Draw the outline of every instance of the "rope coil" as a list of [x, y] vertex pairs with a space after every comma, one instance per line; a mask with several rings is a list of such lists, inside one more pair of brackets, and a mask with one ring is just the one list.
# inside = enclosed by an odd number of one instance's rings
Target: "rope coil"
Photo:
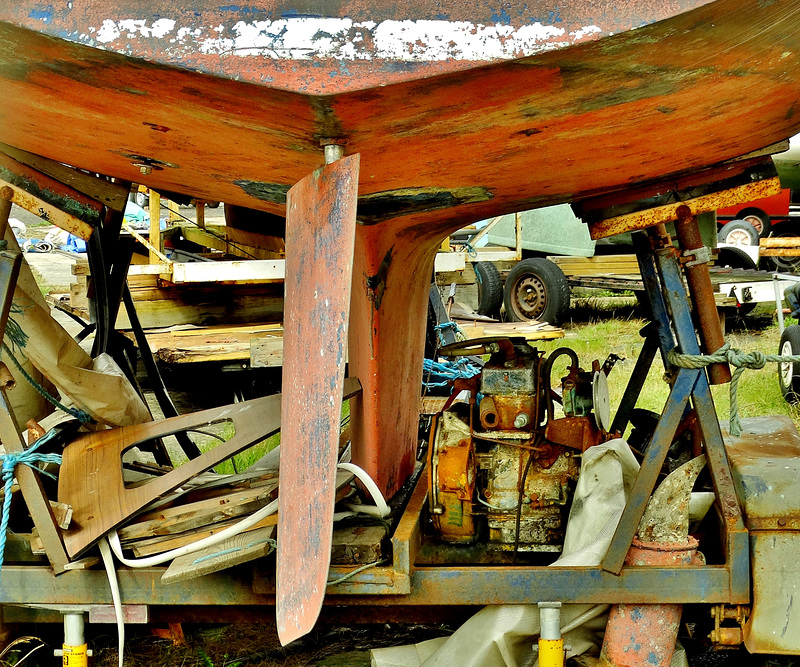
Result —
[[4, 556], [11, 505], [12, 495], [11, 491], [14, 478], [14, 472], [17, 465], [25, 465], [56, 480], [54, 475], [37, 467], [37, 463], [53, 463], [60, 465], [63, 457], [59, 454], [44, 454], [37, 451], [39, 447], [54, 437], [56, 430], [51, 430], [39, 439], [29, 448], [21, 452], [13, 452], [0, 456], [2, 463], [2, 476], [4, 488], [4, 495], [2, 507], [2, 516], [0, 520], [0, 572], [1, 574]]
[[766, 354], [760, 351], [746, 353], [731, 347], [730, 342], [725, 342], [718, 350], [711, 354], [700, 354], [696, 355], [682, 354], [675, 349], [671, 350], [667, 356], [669, 363], [680, 368], [697, 369], [704, 368], [712, 364], [726, 363], [735, 368], [731, 378], [730, 387], [730, 406], [729, 429], [731, 435], [738, 436], [742, 433], [738, 407], [738, 381], [745, 369], [761, 369], [768, 363], [789, 363], [800, 362], [800, 355], [788, 355]]

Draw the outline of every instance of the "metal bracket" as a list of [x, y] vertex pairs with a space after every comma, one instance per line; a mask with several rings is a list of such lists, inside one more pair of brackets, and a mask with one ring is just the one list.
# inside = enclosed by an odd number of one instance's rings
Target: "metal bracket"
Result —
[[686, 250], [682, 253], [684, 257], [693, 257], [695, 258], [685, 263], [685, 267], [691, 267], [709, 263], [713, 257], [713, 250], [707, 246], [703, 246], [695, 249]]

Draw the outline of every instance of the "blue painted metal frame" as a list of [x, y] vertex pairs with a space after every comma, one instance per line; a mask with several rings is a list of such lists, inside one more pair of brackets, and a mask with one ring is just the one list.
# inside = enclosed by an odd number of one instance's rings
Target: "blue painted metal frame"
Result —
[[[731, 472], [705, 371], [681, 369], [675, 373], [670, 394], [646, 453], [630, 499], [602, 565], [603, 570], [618, 574], [622, 569], [624, 559], [654, 486], [665, 457], [681, 419], [690, 405], [694, 408], [701, 428], [705, 449], [722, 519], [722, 534], [731, 594], [740, 600], [749, 598], [749, 556], [748, 535], [744, 525], [738, 500], [735, 494]], [[655, 234], [636, 233], [634, 241], [644, 284], [649, 296], [661, 352], [667, 368], [667, 354], [674, 346], [687, 354], [699, 354], [700, 350], [689, 308], [689, 302], [678, 261], [677, 251], [670, 246], [652, 250], [651, 241]], [[629, 383], [640, 384], [643, 378], [634, 376]], [[640, 369], [637, 363], [636, 371], [646, 374], [646, 369]]]

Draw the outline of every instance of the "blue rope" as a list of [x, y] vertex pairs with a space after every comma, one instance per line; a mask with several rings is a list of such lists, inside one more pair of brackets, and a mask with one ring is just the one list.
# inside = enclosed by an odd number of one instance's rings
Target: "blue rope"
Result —
[[476, 250], [469, 242], [465, 242], [464, 244], [464, 248], [467, 252], [469, 256], [475, 258], [478, 254]]
[[55, 407], [76, 418], [82, 423], [87, 423], [91, 421], [91, 416], [83, 410], [66, 406], [53, 396], [40, 384], [28, 374], [22, 365], [14, 355], [6, 343], [2, 343], [2, 349], [12, 361], [17, 369], [33, 388], [49, 402]]
[[423, 359], [423, 374], [429, 377], [428, 381], [423, 380], [423, 384], [428, 388], [441, 388], [446, 386], [455, 379], [462, 378], [469, 378], [474, 376], [481, 372], [481, 369], [469, 362], [467, 359], [462, 357], [454, 361], [437, 362], [430, 359]]
[[448, 329], [452, 329], [457, 340], [460, 334], [462, 340], [465, 336], [456, 323], [452, 321], [447, 321], [435, 326], [440, 348], [448, 344], [444, 337], [444, 331]]
[[37, 467], [36, 463], [54, 463], [60, 465], [63, 457], [58, 454], [43, 454], [36, 451], [39, 447], [54, 437], [57, 431], [51, 430], [39, 439], [31, 447], [21, 452], [7, 453], [0, 457], [2, 461], [2, 475], [4, 486], [4, 496], [0, 521], [0, 573], [3, 564], [12, 497], [11, 489], [13, 484], [15, 466], [22, 464], [31, 468], [54, 479], [54, 475]]

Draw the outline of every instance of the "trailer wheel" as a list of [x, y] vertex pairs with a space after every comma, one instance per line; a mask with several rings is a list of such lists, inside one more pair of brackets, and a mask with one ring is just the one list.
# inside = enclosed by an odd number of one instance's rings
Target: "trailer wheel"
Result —
[[570, 291], [566, 276], [556, 264], [544, 258], [530, 258], [518, 262], [510, 271], [504, 286], [504, 303], [507, 317], [511, 321], [523, 321], [533, 319], [555, 324], [563, 320], [569, 308]]
[[478, 306], [477, 311], [480, 315], [489, 316], [494, 316], [498, 314], [503, 301], [503, 283], [500, 273], [494, 264], [490, 262], [476, 262], [473, 266], [475, 274], [478, 291]]
[[735, 245], [758, 245], [759, 241], [759, 233], [750, 223], [743, 220], [732, 220], [723, 226], [718, 233], [718, 241], [724, 243]]
[[[781, 362], [778, 368], [778, 376], [781, 393], [786, 401], [793, 404], [800, 402], [800, 362]], [[784, 356], [791, 355], [800, 355], [800, 325], [789, 325], [784, 331], [781, 337], [779, 347], [779, 354]]]
[[771, 220], [768, 214], [757, 208], [751, 207], [744, 209], [737, 214], [736, 218], [749, 223], [755, 228], [758, 233], [760, 238], [765, 238], [769, 236], [772, 226]]

